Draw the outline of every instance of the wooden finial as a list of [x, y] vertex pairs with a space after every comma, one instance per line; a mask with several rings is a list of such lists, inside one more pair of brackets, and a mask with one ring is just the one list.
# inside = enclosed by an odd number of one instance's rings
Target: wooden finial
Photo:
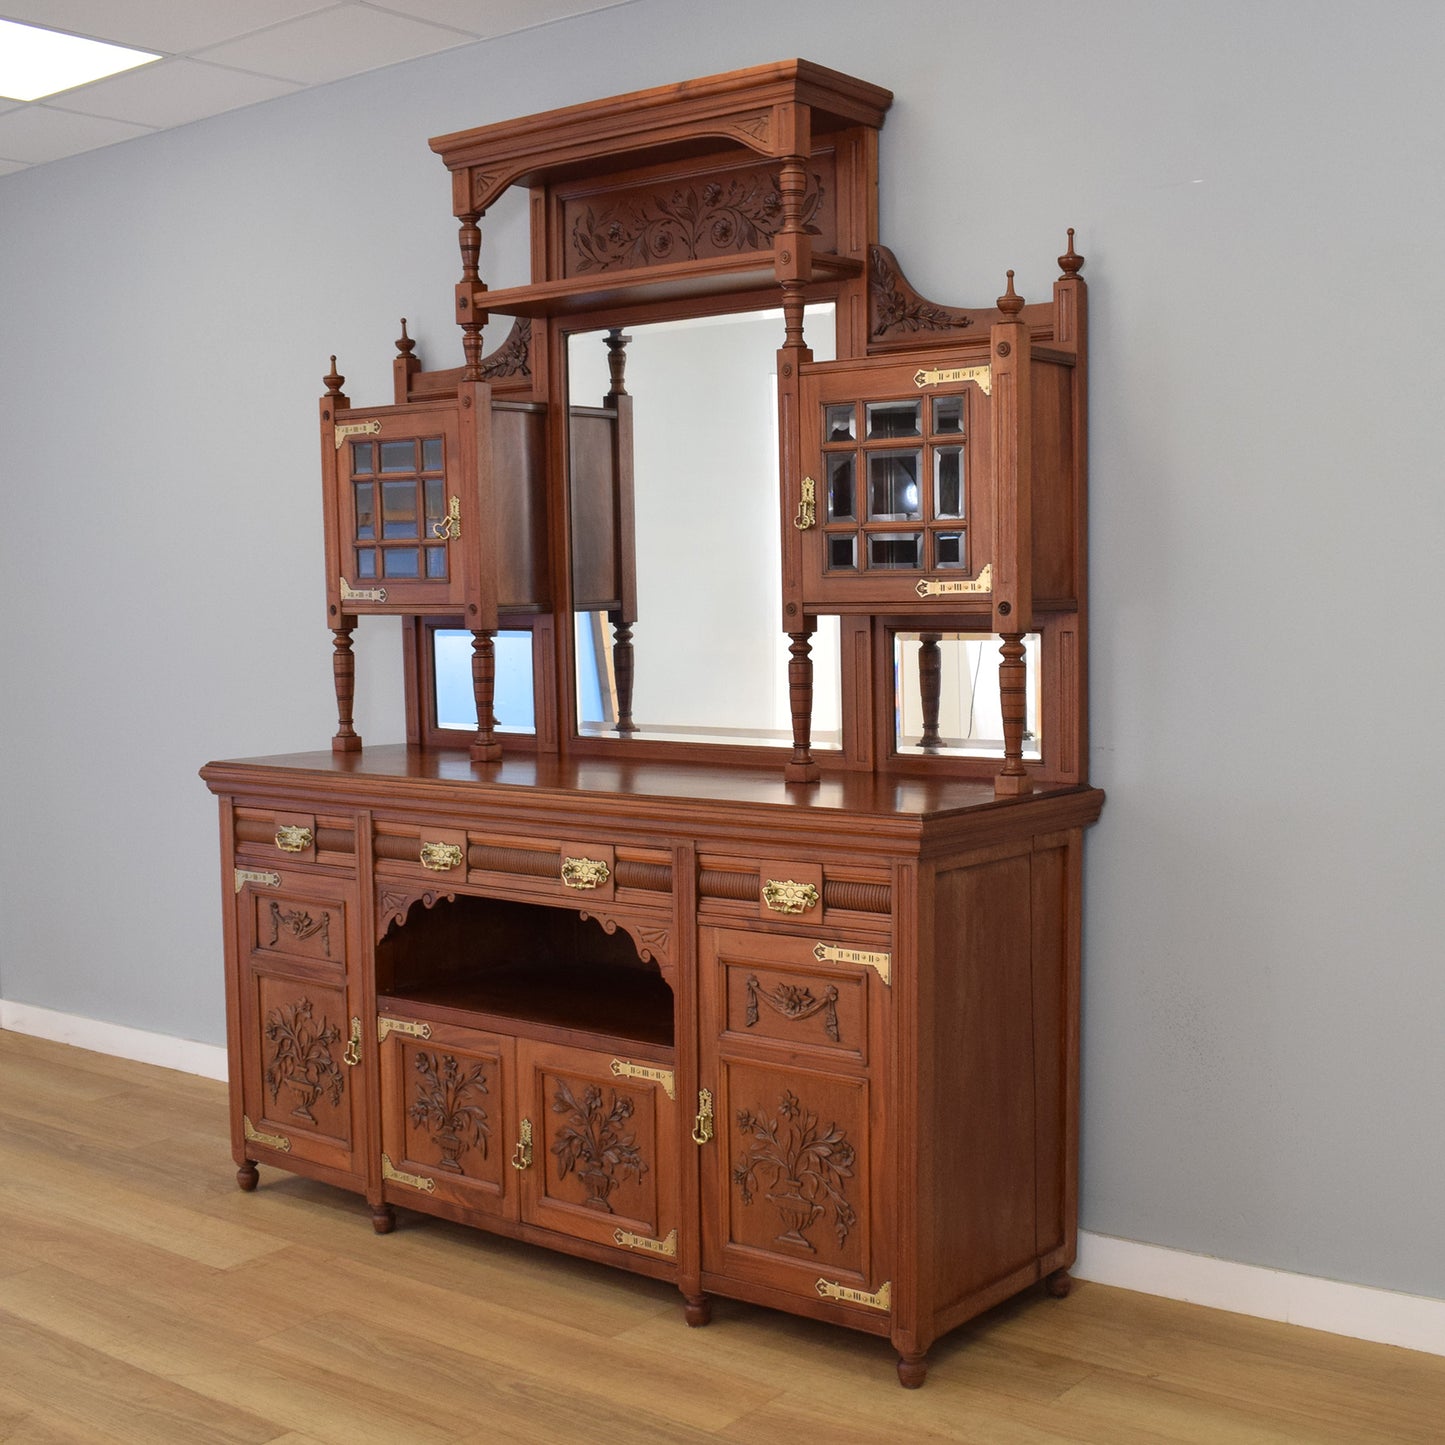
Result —
[[1075, 252], [1073, 243], [1075, 234], [1074, 228], [1070, 227], [1067, 229], [1068, 247], [1066, 254], [1058, 258], [1058, 263], [1066, 278], [1076, 275], [1084, 264], [1084, 258]]
[[410, 338], [407, 332], [407, 320], [403, 317], [401, 321], [402, 336], [395, 342], [400, 358], [409, 359], [415, 351], [416, 342]]
[[330, 371], [323, 378], [327, 388], [327, 396], [341, 396], [341, 387], [345, 381], [345, 377], [337, 373], [336, 368], [337, 357], [333, 354], [330, 358]]
[[997, 305], [999, 310], [1009, 317], [1018, 316], [1025, 304], [1024, 298], [1017, 295], [1014, 289], [1014, 270], [1007, 270], [1007, 288], [1005, 294], [997, 299]]

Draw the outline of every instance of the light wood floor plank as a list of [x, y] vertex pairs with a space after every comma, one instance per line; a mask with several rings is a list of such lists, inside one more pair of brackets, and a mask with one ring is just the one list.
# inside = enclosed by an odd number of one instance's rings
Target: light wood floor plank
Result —
[[0, 1443], [11, 1445], [593, 1445], [674, 1445], [713, 1440], [749, 1445], [929, 1445], [1441, 1445], [1445, 1440], [1445, 1360], [1086, 1284], [1060, 1303], [1032, 1292], [935, 1344], [924, 1390], [900, 1391], [887, 1342], [736, 1302], [718, 1301], [708, 1329], [687, 1330], [671, 1286], [411, 1214], [393, 1236], [374, 1236], [365, 1204], [350, 1194], [262, 1167], [262, 1188], [248, 1195], [235, 1189], [223, 1085], [0, 1032]]

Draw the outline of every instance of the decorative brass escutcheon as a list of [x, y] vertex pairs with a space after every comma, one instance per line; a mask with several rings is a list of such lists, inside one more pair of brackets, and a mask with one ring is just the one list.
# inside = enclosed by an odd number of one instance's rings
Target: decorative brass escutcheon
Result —
[[426, 1040], [431, 1038], [431, 1026], [427, 1023], [402, 1020], [379, 1014], [377, 1021], [378, 1044], [384, 1042], [389, 1033], [394, 1032]]
[[464, 858], [463, 849], [458, 844], [439, 842], [425, 842], [420, 846], [419, 859], [422, 866], [433, 871], [449, 871], [462, 865]]
[[523, 1118], [520, 1127], [521, 1137], [515, 1147], [511, 1162], [513, 1168], [522, 1171], [531, 1167], [533, 1160], [533, 1127], [530, 1119]]
[[991, 563], [985, 565], [976, 578], [949, 580], [921, 579], [916, 585], [915, 590], [920, 598], [937, 596], [970, 595], [990, 593], [993, 587]]
[[351, 1018], [350, 1037], [343, 1054], [343, 1062], [349, 1066], [354, 1067], [360, 1063], [361, 1032], [362, 1026], [360, 1017], [354, 1016]]
[[613, 1231], [613, 1239], [617, 1245], [646, 1251], [671, 1258], [677, 1255], [677, 1229], [671, 1230], [666, 1238], [661, 1240], [640, 1235], [619, 1228]]
[[986, 395], [991, 395], [992, 387], [991, 367], [987, 364], [969, 367], [944, 369], [920, 369], [913, 378], [916, 387], [920, 389], [947, 383], [975, 382]]
[[383, 1153], [381, 1157], [382, 1177], [384, 1181], [393, 1181], [423, 1192], [431, 1193], [435, 1191], [436, 1184], [434, 1179], [397, 1170], [387, 1154]]
[[694, 1142], [700, 1146], [707, 1144], [713, 1138], [714, 1126], [714, 1115], [713, 1096], [708, 1089], [699, 1089], [699, 1106], [692, 1135]]
[[816, 481], [808, 475], [801, 480], [801, 497], [797, 513], [794, 519], [794, 527], [802, 532], [811, 528], [816, 524]]
[[561, 864], [560, 876], [564, 884], [570, 888], [581, 890], [594, 889], [606, 883], [610, 875], [610, 871], [605, 861], [585, 858], [564, 857]]
[[852, 949], [828, 944], [818, 941], [813, 948], [813, 956], [821, 962], [845, 963], [871, 967], [877, 971], [885, 984], [891, 984], [891, 953]]
[[821, 896], [818, 887], [811, 883], [800, 883], [793, 880], [780, 880], [768, 879], [762, 890], [763, 903], [772, 911], [787, 914], [799, 914], [817, 905]]
[[283, 1152], [290, 1152], [292, 1146], [290, 1140], [286, 1136], [258, 1131], [254, 1126], [248, 1116], [243, 1115], [243, 1132], [245, 1139]]
[[459, 497], [453, 495], [449, 501], [448, 513], [445, 518], [434, 523], [432, 527], [432, 533], [437, 539], [447, 541], [459, 539], [461, 534]]
[[314, 840], [313, 831], [307, 827], [291, 825], [280, 826], [275, 835], [275, 843], [278, 849], [293, 853], [304, 852], [312, 847]]
[[819, 1277], [815, 1285], [816, 1291], [821, 1298], [857, 1304], [884, 1311], [891, 1310], [891, 1281], [883, 1283], [875, 1293], [869, 1293], [853, 1288], [846, 1287]]
[[614, 1077], [629, 1077], [659, 1083], [670, 1099], [676, 1099], [675, 1076], [672, 1070], [656, 1067], [641, 1065], [625, 1060], [615, 1058], [611, 1061], [610, 1068]]

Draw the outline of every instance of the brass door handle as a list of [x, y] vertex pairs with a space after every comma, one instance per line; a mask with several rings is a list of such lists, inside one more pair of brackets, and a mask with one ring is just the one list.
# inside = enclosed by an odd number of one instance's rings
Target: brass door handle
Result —
[[343, 1062], [349, 1066], [354, 1067], [360, 1063], [361, 1021], [359, 1017], [353, 1016], [350, 1025], [350, 1037], [343, 1054]]
[[528, 1169], [532, 1165], [533, 1129], [531, 1120], [524, 1118], [521, 1122], [521, 1137], [515, 1147], [511, 1161], [512, 1167], [520, 1171]]
[[700, 1146], [707, 1144], [713, 1138], [714, 1128], [714, 1117], [713, 1096], [709, 1090], [702, 1088], [699, 1092], [699, 1106], [692, 1135], [694, 1142]]

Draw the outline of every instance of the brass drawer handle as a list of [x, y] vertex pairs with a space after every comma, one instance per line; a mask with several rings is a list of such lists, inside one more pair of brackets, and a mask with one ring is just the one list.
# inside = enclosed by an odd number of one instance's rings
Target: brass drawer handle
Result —
[[590, 890], [605, 884], [610, 876], [610, 871], [605, 861], [585, 858], [564, 857], [561, 866], [561, 879], [567, 887], [579, 890]]
[[694, 1142], [700, 1146], [707, 1144], [713, 1138], [714, 1126], [714, 1115], [713, 1096], [709, 1090], [702, 1088], [699, 1092], [699, 1106], [692, 1135]]
[[275, 835], [275, 844], [279, 850], [294, 853], [305, 852], [313, 846], [314, 834], [310, 828], [293, 825], [284, 825], [279, 827]]
[[770, 910], [786, 914], [799, 914], [817, 905], [820, 899], [819, 889], [813, 883], [799, 883], [793, 880], [780, 880], [768, 879], [762, 890], [763, 901]]
[[433, 871], [449, 871], [460, 866], [464, 861], [462, 848], [458, 844], [439, 842], [425, 842], [420, 846], [419, 859], [422, 866]]
[[350, 1037], [343, 1054], [343, 1061], [347, 1066], [356, 1067], [360, 1062], [361, 1030], [362, 1026], [360, 1017], [352, 1016], [350, 1023]]
[[524, 1118], [521, 1122], [521, 1137], [515, 1147], [511, 1161], [512, 1167], [520, 1171], [530, 1168], [533, 1161], [532, 1153], [533, 1147], [533, 1127], [530, 1119]]

